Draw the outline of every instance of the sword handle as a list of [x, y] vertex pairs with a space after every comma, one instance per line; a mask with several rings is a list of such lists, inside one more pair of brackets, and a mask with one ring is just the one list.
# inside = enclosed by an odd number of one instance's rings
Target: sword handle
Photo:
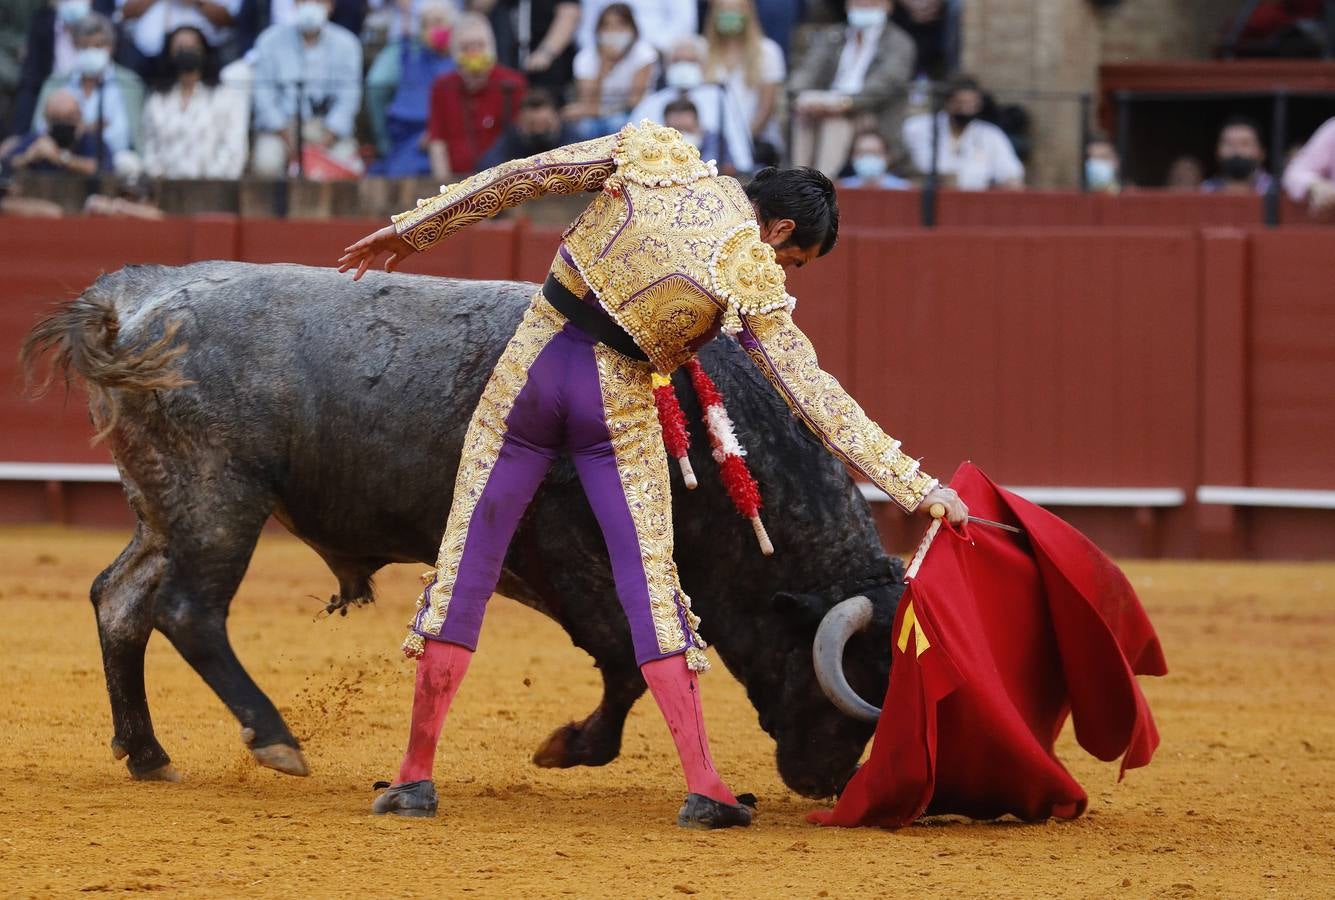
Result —
[[943, 518], [946, 514], [946, 508], [944, 504], [937, 502], [939, 503], [933, 503], [929, 508], [929, 513], [932, 518], [938, 520]]

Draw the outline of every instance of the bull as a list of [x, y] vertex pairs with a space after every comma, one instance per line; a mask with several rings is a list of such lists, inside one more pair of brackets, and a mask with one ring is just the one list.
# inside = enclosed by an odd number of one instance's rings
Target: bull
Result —
[[[373, 574], [387, 563], [434, 563], [450, 502], [465, 430], [484, 383], [537, 286], [372, 273], [356, 284], [325, 268], [204, 261], [182, 267], [134, 266], [101, 277], [78, 298], [52, 312], [26, 337], [21, 356], [28, 371], [50, 351], [54, 368], [85, 383], [93, 422], [116, 460], [137, 525], [130, 543], [91, 587], [112, 714], [112, 751], [138, 780], [180, 778], [154, 732], [143, 683], [145, 645], [156, 627], [236, 716], [251, 754], [263, 765], [297, 776], [308, 772], [299, 744], [274, 705], [247, 673], [228, 642], [227, 610], [270, 515], [320, 554], [339, 582], [328, 608], [343, 610], [373, 600]], [[764, 558], [734, 512], [714, 467], [697, 458], [698, 491], [674, 482], [676, 552], [681, 578], [723, 663], [744, 686], [764, 730], [775, 740], [779, 775], [792, 790], [812, 798], [832, 796], [847, 783], [872, 732], [876, 711], [857, 697], [883, 695], [889, 673], [889, 633], [903, 585], [901, 562], [884, 553], [867, 504], [841, 464], [795, 419], [736, 344], [721, 337], [700, 356], [725, 395], [768, 505], [776, 557]], [[625, 717], [646, 686], [637, 668], [599, 527], [568, 462], [551, 471], [511, 544], [499, 590], [557, 621], [601, 671], [604, 696], [587, 718], [556, 728], [532, 757], [545, 768], [607, 764], [619, 754]], [[692, 391], [681, 389], [697, 455], [708, 446]]]

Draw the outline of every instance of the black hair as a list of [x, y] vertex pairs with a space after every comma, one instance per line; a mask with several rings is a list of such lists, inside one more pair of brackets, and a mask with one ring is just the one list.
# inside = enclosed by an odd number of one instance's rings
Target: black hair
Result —
[[199, 39], [202, 56], [200, 74], [200, 80], [205, 86], [214, 87], [218, 86], [220, 69], [217, 51], [209, 42], [201, 30], [196, 27], [187, 25], [175, 28], [164, 37], [162, 52], [152, 61], [153, 74], [150, 80], [150, 89], [156, 91], [168, 91], [175, 84], [178, 74], [171, 65], [171, 44], [178, 33], [189, 31], [194, 33]]
[[557, 109], [558, 105], [556, 100], [550, 92], [540, 87], [530, 87], [519, 105], [521, 109]]
[[1239, 114], [1232, 114], [1225, 119], [1219, 129], [1219, 135], [1222, 136], [1223, 132], [1231, 127], [1246, 127], [1251, 129], [1260, 143], [1263, 132], [1258, 121], [1248, 116]]
[[983, 93], [980, 82], [972, 75], [961, 73], [950, 78], [945, 85], [943, 96], [948, 99], [961, 92], [968, 91]]
[[819, 244], [819, 255], [826, 255], [834, 246], [838, 238], [839, 216], [834, 185], [827, 176], [815, 169], [804, 167], [781, 169], [767, 167], [757, 172], [745, 188], [746, 195], [755, 205], [761, 222], [783, 219], [793, 219], [795, 227], [787, 244], [804, 248]]
[[849, 147], [855, 146], [858, 141], [865, 137], [874, 137], [879, 141], [888, 157], [891, 149], [890, 143], [883, 133], [879, 130], [875, 128], [866, 128], [856, 132]]
[[674, 113], [689, 113], [698, 117], [699, 113], [695, 104], [687, 98], [683, 96], [667, 104], [664, 110], [664, 119], [668, 115]]

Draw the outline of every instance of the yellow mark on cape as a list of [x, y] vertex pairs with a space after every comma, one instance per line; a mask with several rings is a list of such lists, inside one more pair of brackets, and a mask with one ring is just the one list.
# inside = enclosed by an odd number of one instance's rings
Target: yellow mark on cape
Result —
[[915, 644], [916, 649], [915, 657], [919, 657], [929, 648], [930, 644], [917, 620], [912, 601], [910, 601], [904, 612], [899, 635], [897, 641], [897, 646], [901, 653], [907, 652], [908, 641], [911, 633], [916, 629], [917, 633]]

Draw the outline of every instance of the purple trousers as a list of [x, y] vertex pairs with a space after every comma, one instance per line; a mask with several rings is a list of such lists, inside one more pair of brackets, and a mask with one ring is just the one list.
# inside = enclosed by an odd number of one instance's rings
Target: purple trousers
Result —
[[651, 367], [600, 344], [570, 323], [538, 293], [488, 381], [466, 435], [452, 503], [435, 572], [423, 594], [405, 648], [412, 654], [424, 640], [443, 640], [475, 650], [487, 602], [496, 587], [509, 542], [529, 502], [560, 452], [569, 452], [608, 546], [617, 593], [627, 617], [638, 663], [684, 653], [693, 669], [707, 667], [689, 599], [681, 590], [673, 560], [671, 502], [668, 466], [652, 392]]

